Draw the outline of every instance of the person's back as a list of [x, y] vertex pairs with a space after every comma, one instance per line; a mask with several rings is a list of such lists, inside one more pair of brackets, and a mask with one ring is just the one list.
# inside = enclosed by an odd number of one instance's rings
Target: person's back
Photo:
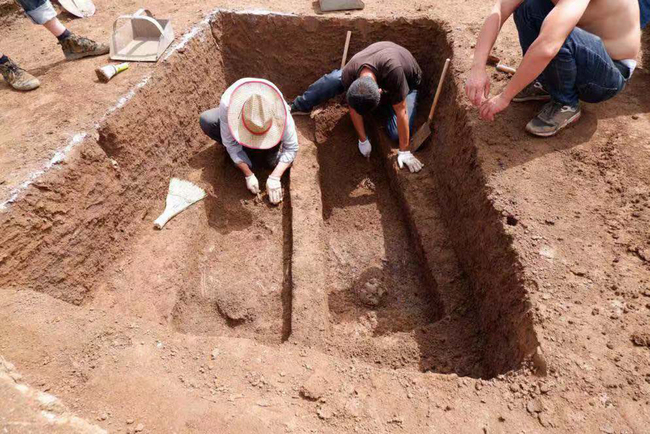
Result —
[[[635, 59], [640, 51], [641, 29], [639, 15], [639, 0], [591, 0], [585, 12], [579, 22], [578, 27], [600, 37], [607, 51], [614, 60]], [[557, 0], [552, 1], [557, 4]]]

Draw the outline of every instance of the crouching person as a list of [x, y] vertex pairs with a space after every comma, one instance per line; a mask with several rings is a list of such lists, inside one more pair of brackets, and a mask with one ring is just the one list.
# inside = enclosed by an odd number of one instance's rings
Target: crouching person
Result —
[[416, 60], [407, 49], [389, 41], [383, 41], [372, 44], [351, 58], [342, 70], [335, 70], [319, 79], [308, 88], [305, 93], [294, 100], [291, 107], [293, 113], [310, 112], [312, 108], [344, 92], [350, 107], [350, 115], [359, 138], [358, 147], [360, 152], [364, 157], [369, 158], [372, 147], [366, 132], [363, 117], [378, 108], [387, 120], [386, 129], [388, 136], [399, 143], [398, 164], [401, 170], [405, 165], [412, 172], [419, 172], [424, 166], [409, 150], [411, 133], [414, 126], [418, 90], [422, 77], [422, 72]]
[[266, 80], [254, 78], [244, 78], [236, 82], [225, 91], [221, 99], [219, 107], [203, 112], [200, 117], [200, 125], [204, 133], [225, 147], [234, 164], [242, 171], [248, 190], [253, 194], [258, 194], [260, 190], [259, 182], [253, 171], [253, 157], [266, 157], [266, 162], [273, 170], [266, 183], [266, 189], [271, 203], [278, 204], [283, 200], [283, 194], [280, 180], [284, 172], [290, 167], [296, 156], [299, 145], [294, 121], [281, 93], [274, 84]]

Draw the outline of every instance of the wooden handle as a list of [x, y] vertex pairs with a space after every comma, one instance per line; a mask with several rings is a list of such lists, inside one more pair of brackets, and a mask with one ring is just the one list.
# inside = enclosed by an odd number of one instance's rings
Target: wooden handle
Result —
[[347, 31], [346, 39], [341, 65], [341, 70], [343, 69], [346, 63], [347, 59], [348, 51], [352, 33], [351, 31]]
[[430, 112], [428, 119], [429, 124], [432, 121], [435, 111], [436, 106], [438, 102], [442, 88], [450, 63], [449, 57], [445, 62], [436, 92], [432, 106]]

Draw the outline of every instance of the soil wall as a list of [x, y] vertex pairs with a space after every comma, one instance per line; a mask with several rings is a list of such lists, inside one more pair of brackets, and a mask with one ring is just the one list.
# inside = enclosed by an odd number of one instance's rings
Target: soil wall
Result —
[[485, 355], [486, 363], [493, 370], [487, 375], [493, 375], [515, 369], [525, 360], [534, 355], [538, 345], [530, 311], [531, 307], [528, 297], [521, 263], [512, 246], [512, 237], [506, 233], [506, 220], [495, 208], [490, 198], [490, 189], [485, 175], [481, 170], [474, 133], [468, 123], [467, 114], [469, 110], [459, 90], [463, 85], [458, 77], [454, 77], [452, 61], [452, 79], [447, 82], [440, 100], [435, 122], [436, 132], [432, 146], [436, 157], [428, 159], [437, 178], [438, 194], [451, 236], [455, 241], [455, 250], [466, 272], [470, 276], [476, 301], [479, 305], [481, 327], [489, 350]]
[[62, 164], [39, 178], [9, 210], [0, 214], [0, 287], [30, 288], [79, 305], [93, 288], [100, 271], [126, 248], [135, 223], [147, 218], [150, 207], [165, 197], [170, 176], [190, 159], [204, 143], [197, 119], [200, 112], [216, 101], [225, 87], [221, 66], [221, 56], [207, 30], [191, 40], [182, 51], [162, 62], [150, 80], [125, 106], [111, 114], [100, 127], [98, 137], [89, 137], [74, 150]]

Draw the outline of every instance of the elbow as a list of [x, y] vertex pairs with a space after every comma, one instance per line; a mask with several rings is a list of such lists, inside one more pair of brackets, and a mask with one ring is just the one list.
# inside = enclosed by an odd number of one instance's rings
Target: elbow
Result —
[[549, 62], [554, 59], [557, 55], [563, 44], [552, 41], [539, 41], [536, 43], [533, 51], [536, 58], [540, 60], [540, 61]]

